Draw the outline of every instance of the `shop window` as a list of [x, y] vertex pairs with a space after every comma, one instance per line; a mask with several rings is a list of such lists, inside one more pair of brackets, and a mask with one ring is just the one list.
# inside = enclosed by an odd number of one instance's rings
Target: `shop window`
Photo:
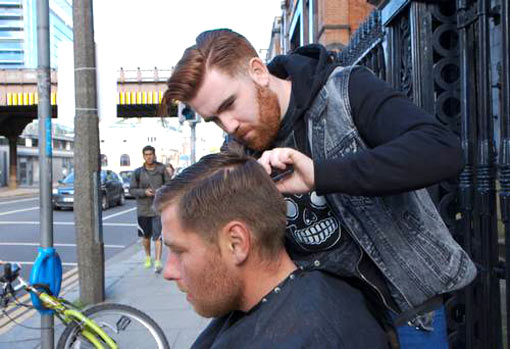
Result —
[[106, 155], [105, 154], [101, 154], [100, 156], [101, 162], [101, 167], [107, 167], [108, 165], [108, 160]]
[[128, 154], [122, 154], [120, 158], [120, 166], [130, 166], [130, 158]]

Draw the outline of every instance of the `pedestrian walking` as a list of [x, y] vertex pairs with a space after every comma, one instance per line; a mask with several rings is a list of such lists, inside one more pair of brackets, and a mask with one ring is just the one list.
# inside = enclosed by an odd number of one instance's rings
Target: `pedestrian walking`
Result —
[[151, 254], [151, 238], [154, 242], [154, 271], [159, 274], [162, 269], [161, 257], [162, 253], [161, 230], [161, 221], [159, 216], [152, 208], [155, 193], [160, 187], [169, 182], [171, 178], [168, 171], [163, 164], [156, 161], [155, 148], [149, 145], [143, 148], [144, 165], [135, 170], [131, 178], [130, 187], [130, 194], [136, 198], [137, 206], [138, 234], [142, 239], [142, 243], [145, 253], [144, 267], [148, 269], [153, 265]]
[[289, 54], [276, 57], [266, 66], [250, 43], [243, 36], [228, 29], [218, 29], [201, 33], [193, 46], [187, 48], [168, 81], [161, 111], [175, 99], [187, 103], [207, 121], [214, 122], [250, 153], [257, 157], [268, 173], [293, 167], [293, 172], [279, 181], [276, 186], [286, 196], [287, 208], [286, 246], [293, 260], [300, 265], [359, 280], [367, 295], [374, 296], [394, 319], [402, 348], [447, 348], [446, 325], [442, 295], [466, 286], [475, 278], [476, 269], [470, 258], [452, 237], [438, 212], [425, 187], [457, 175], [462, 168], [462, 152], [458, 138], [435, 119], [364, 67], [339, 65], [332, 54], [320, 45], [314, 44], [300, 47]]

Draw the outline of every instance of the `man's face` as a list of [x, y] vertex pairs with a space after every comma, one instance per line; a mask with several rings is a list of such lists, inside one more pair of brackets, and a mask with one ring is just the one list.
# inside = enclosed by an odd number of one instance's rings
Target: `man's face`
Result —
[[190, 302], [197, 313], [205, 317], [218, 317], [240, 308], [241, 298], [241, 284], [234, 270], [228, 266], [222, 257], [216, 244], [206, 242], [196, 233], [185, 231], [181, 226], [175, 205], [171, 205], [163, 210], [161, 217], [162, 221], [164, 243], [168, 247], [169, 252], [163, 276], [168, 280], [175, 281], [180, 290], [186, 293], [188, 302]]
[[207, 121], [213, 121], [227, 133], [232, 135], [240, 142], [255, 150], [265, 150], [272, 144], [278, 132], [281, 116], [280, 106], [276, 95], [270, 88], [258, 86], [249, 75], [239, 75], [232, 77], [216, 69], [210, 69], [205, 74], [203, 83], [195, 97], [190, 101], [190, 105]]
[[143, 156], [144, 160], [147, 165], [151, 165], [153, 164], [155, 160], [155, 155], [153, 151], [148, 150], [143, 152]]

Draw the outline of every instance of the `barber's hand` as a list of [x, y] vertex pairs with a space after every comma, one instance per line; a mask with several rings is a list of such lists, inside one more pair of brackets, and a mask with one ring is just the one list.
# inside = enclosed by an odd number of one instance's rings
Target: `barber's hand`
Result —
[[273, 168], [284, 170], [291, 165], [294, 169], [293, 173], [283, 178], [275, 184], [281, 193], [290, 193], [295, 194], [306, 193], [312, 191], [315, 185], [314, 180], [314, 167], [313, 160], [302, 153], [296, 150], [289, 148], [277, 148], [264, 152], [258, 161], [265, 169], [268, 174], [271, 174]]
[[149, 188], [145, 190], [145, 195], [149, 197], [151, 197], [155, 195], [153, 189], [151, 188]]

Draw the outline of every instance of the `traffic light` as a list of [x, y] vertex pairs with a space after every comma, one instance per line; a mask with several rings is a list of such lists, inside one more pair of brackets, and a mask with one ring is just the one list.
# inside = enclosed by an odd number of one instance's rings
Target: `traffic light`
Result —
[[185, 121], [193, 122], [197, 122], [198, 117], [195, 111], [185, 103], [179, 102], [178, 107], [178, 118], [180, 123], [182, 123]]

